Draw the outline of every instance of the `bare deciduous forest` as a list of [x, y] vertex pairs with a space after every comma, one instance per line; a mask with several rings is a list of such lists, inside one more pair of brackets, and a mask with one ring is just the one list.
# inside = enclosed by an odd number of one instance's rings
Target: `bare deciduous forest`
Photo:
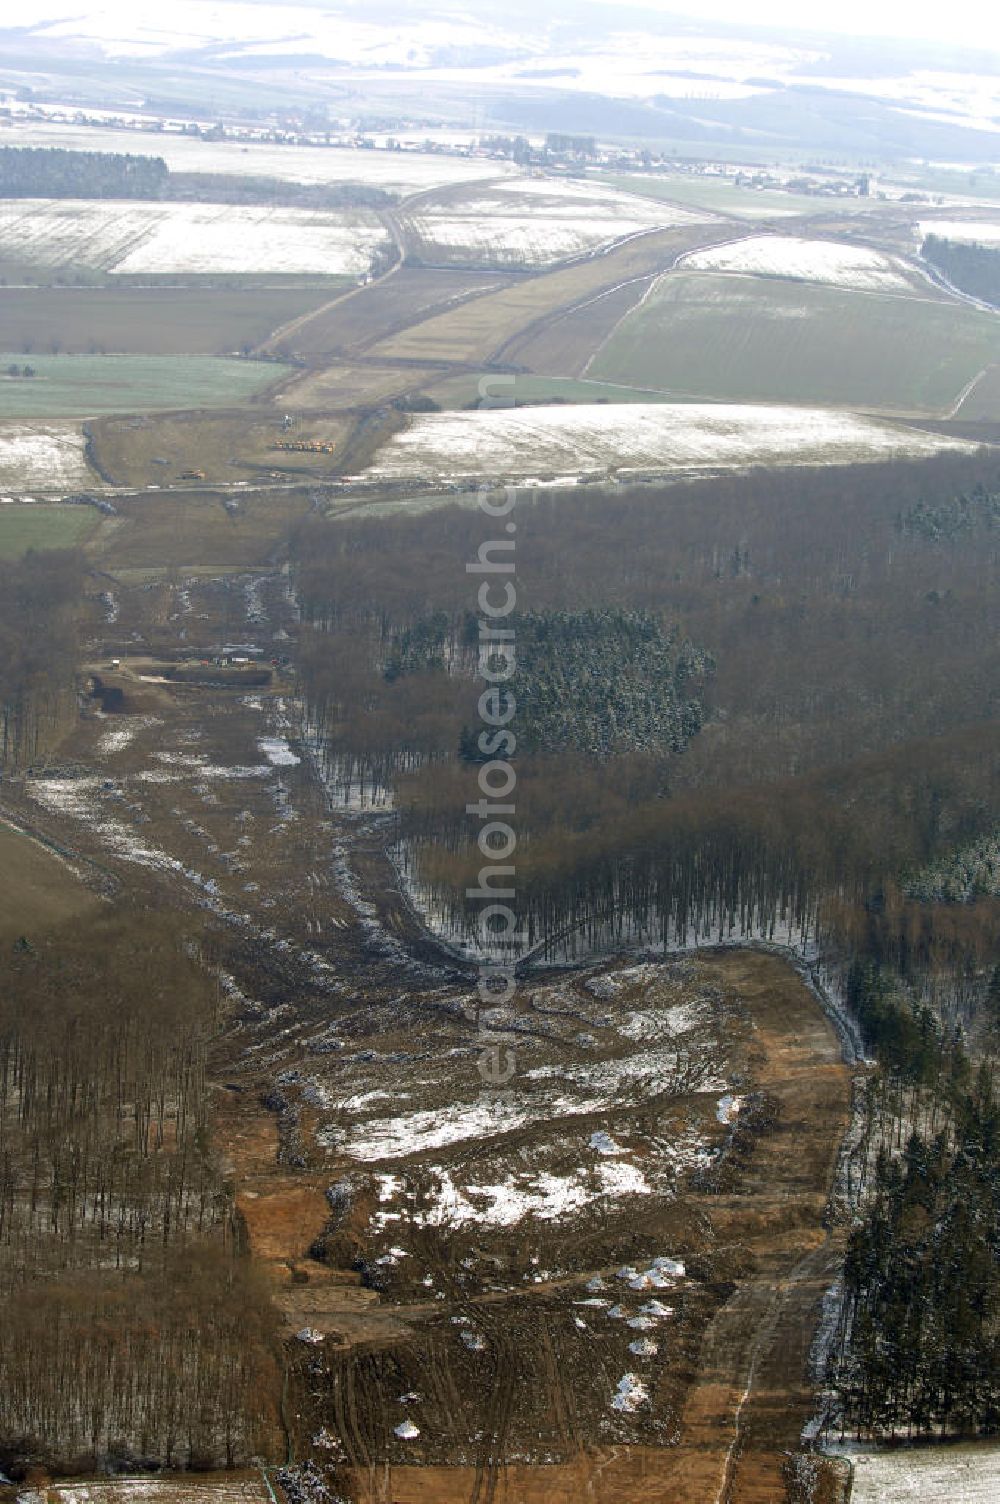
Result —
[[[983, 879], [962, 903], [920, 897], [919, 873], [994, 835], [1000, 759], [997, 565], [1000, 474], [993, 460], [941, 459], [931, 463], [739, 477], [630, 492], [525, 501], [517, 511], [517, 611], [504, 620], [526, 647], [508, 686], [519, 702], [500, 755], [517, 754], [518, 907], [529, 941], [557, 955], [569, 936], [607, 948], [639, 934], [667, 945], [730, 936], [811, 936], [844, 989], [882, 1073], [867, 1102], [864, 1163], [853, 1168], [859, 1220], [848, 1265], [849, 1296], [828, 1370], [843, 1424], [874, 1435], [993, 1429], [999, 1300], [992, 1062], [1000, 1037], [997, 1003], [999, 890]], [[476, 645], [457, 559], [477, 557], [484, 519], [456, 508], [415, 518], [302, 525], [293, 542], [305, 613], [300, 656], [307, 704], [327, 754], [363, 780], [394, 785], [400, 837], [423, 891], [458, 934], [474, 925], [465, 895], [482, 863], [465, 814], [476, 694]], [[556, 713], [542, 738], [532, 732], [540, 701], [574, 715], [582, 702], [567, 686], [586, 682], [607, 720], [565, 740], [576, 752], [554, 756]], [[647, 639], [584, 628], [581, 602], [596, 622], [642, 621], [659, 641], [678, 643], [696, 676], [650, 673]], [[531, 677], [539, 622], [560, 641], [560, 683]], [[675, 734], [679, 682], [697, 696], [683, 738]], [[618, 740], [619, 721], [648, 728], [641, 739]], [[986, 1065], [970, 1069], [967, 1044]], [[619, 714], [627, 692], [635, 713]]]
[[25, 936], [0, 956], [0, 1290], [5, 1338], [0, 1356], [0, 1466], [22, 1470], [33, 1463], [86, 1472], [107, 1463], [199, 1467], [232, 1464], [269, 1448], [278, 1357], [274, 1318], [264, 1289], [249, 1267], [229, 1188], [209, 1141], [206, 1060], [220, 1021], [217, 991], [185, 946], [175, 923], [128, 911], [32, 940]]
[[0, 562], [0, 771], [43, 754], [73, 706], [78, 646], [78, 618], [83, 576], [82, 560], [73, 553], [29, 554], [22, 563]]

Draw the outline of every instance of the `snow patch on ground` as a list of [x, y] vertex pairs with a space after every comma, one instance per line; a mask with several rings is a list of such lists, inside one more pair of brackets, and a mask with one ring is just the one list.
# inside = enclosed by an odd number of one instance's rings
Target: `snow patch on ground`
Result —
[[104, 757], [117, 755], [127, 749], [134, 741], [141, 731], [154, 728], [162, 723], [158, 718], [138, 716], [118, 721], [102, 734], [96, 745], [95, 750], [98, 755]]
[[259, 739], [258, 746], [261, 753], [272, 766], [281, 767], [297, 766], [301, 764], [301, 758], [292, 751], [287, 738], [279, 737]]
[[633, 1414], [649, 1402], [649, 1394], [646, 1387], [636, 1374], [625, 1374], [619, 1382], [616, 1393], [612, 1400], [612, 1408], [620, 1413]]
[[[511, 1227], [528, 1217], [541, 1221], [555, 1221], [578, 1212], [593, 1202], [609, 1197], [653, 1194], [654, 1189], [635, 1165], [600, 1165], [591, 1170], [583, 1168], [565, 1175], [525, 1172], [507, 1178], [496, 1184], [469, 1184], [459, 1188], [448, 1170], [434, 1171], [439, 1181], [439, 1188], [427, 1210], [416, 1214], [412, 1220], [419, 1226], [457, 1226], [469, 1224], [497, 1227]], [[375, 1224], [383, 1226], [393, 1218], [392, 1214], [376, 1213]]]
[[29, 487], [41, 490], [69, 490], [88, 486], [91, 480], [85, 458], [85, 440], [80, 429], [66, 425], [35, 423], [27, 424], [16, 423], [0, 425], [0, 487], [14, 489]]
[[[722, 1093], [727, 1082], [712, 1076], [707, 1062], [705, 1079], [695, 1082], [687, 1055], [671, 1046], [627, 1056], [565, 1068], [544, 1065], [525, 1074], [525, 1082], [547, 1084], [512, 1101], [485, 1095], [476, 1100], [355, 1123], [348, 1127], [330, 1126], [318, 1136], [325, 1147], [334, 1148], [355, 1159], [369, 1162], [414, 1154], [470, 1140], [496, 1137], [513, 1131], [529, 1123], [584, 1115], [609, 1108], [623, 1093], [656, 1096], [669, 1089], [682, 1077], [687, 1088]], [[683, 1154], [694, 1153], [694, 1145], [683, 1144]], [[549, 1082], [557, 1083], [556, 1090], [548, 1089]]]
[[597, 472], [616, 472], [624, 479], [643, 471], [686, 474], [752, 465], [789, 465], [875, 462], [908, 455], [922, 456], [944, 451], [971, 452], [972, 446], [960, 440], [836, 410], [760, 404], [666, 404], [590, 405], [468, 411], [420, 415], [389, 441], [372, 463], [369, 476], [400, 480], [460, 479], [486, 475], [544, 482], [545, 475], [568, 476]]
[[1000, 1495], [1000, 1448], [993, 1444], [957, 1444], [936, 1447], [902, 1448], [881, 1452], [844, 1449], [854, 1465], [852, 1504], [932, 1504], [993, 1504]]
[[76, 1504], [194, 1504], [260, 1504], [266, 1497], [259, 1477], [234, 1478], [223, 1483], [215, 1475], [205, 1481], [196, 1481], [190, 1477], [174, 1477], [162, 1479], [117, 1477], [72, 1484], [53, 1484], [42, 1490], [27, 1490], [17, 1495], [20, 1504]]
[[1000, 244], [1000, 222], [927, 220], [920, 223], [917, 228], [922, 239], [930, 235], [955, 242], [979, 244], [992, 247]]
[[411, 221], [416, 234], [435, 254], [489, 260], [497, 264], [542, 265], [583, 253], [633, 235], [659, 228], [696, 223], [713, 217], [708, 214], [698, 214], [589, 182], [554, 179], [510, 179], [491, 185], [489, 192], [464, 201], [451, 199], [440, 212], [428, 207]]
[[756, 235], [728, 244], [696, 252], [683, 259], [684, 269], [783, 278], [862, 291], [913, 291], [913, 280], [900, 260], [868, 247], [814, 239], [773, 235]]
[[374, 212], [356, 209], [316, 211], [268, 206], [180, 203], [20, 199], [0, 203], [0, 237], [10, 255], [49, 267], [86, 266], [114, 274], [317, 274], [359, 276], [369, 271], [375, 251], [387, 242], [385, 227]]
[[620, 1035], [634, 1041], [651, 1041], [667, 1037], [678, 1037], [704, 1027], [707, 1022], [705, 1006], [700, 1003], [678, 1003], [666, 1008], [650, 1008], [630, 1011], [621, 1018], [615, 1018], [615, 1028]]

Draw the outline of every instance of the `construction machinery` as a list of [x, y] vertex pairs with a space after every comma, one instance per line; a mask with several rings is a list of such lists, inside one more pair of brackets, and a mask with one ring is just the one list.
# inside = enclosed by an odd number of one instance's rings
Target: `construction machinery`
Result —
[[332, 442], [313, 440], [278, 440], [271, 445], [273, 449], [289, 452], [333, 454], [336, 450], [336, 444]]

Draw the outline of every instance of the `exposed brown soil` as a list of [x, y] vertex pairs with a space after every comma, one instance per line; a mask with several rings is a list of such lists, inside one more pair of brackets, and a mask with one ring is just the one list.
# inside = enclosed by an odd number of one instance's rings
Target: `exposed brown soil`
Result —
[[[795, 1448], [812, 1407], [806, 1364], [820, 1300], [842, 1256], [840, 1238], [824, 1230], [823, 1219], [839, 1144], [846, 1127], [850, 1096], [850, 1071], [842, 1063], [836, 1033], [796, 975], [779, 959], [740, 951], [718, 956], [712, 964], [745, 1001], [755, 1029], [754, 1080], [779, 1106], [777, 1127], [759, 1141], [736, 1186], [724, 1195], [697, 1198], [712, 1227], [708, 1242], [739, 1253], [751, 1270], [712, 1318], [702, 1341], [695, 1374], [683, 1408], [676, 1446], [592, 1449], [580, 1432], [578, 1460], [552, 1467], [511, 1466], [450, 1468], [375, 1465], [353, 1472], [350, 1483], [360, 1504], [559, 1504], [585, 1499], [615, 1504], [661, 1501], [665, 1504], [778, 1504], [786, 1497], [781, 1465]], [[493, 1452], [504, 1454], [501, 1438]]]
[[272, 446], [285, 438], [340, 442], [345, 425], [327, 414], [315, 414], [289, 434], [282, 429], [283, 410], [263, 402], [258, 407], [207, 414], [201, 411], [97, 419], [90, 424], [93, 457], [103, 474], [117, 485], [190, 488], [195, 471], [210, 484], [229, 484], [258, 480], [261, 471], [284, 471], [290, 461], [310, 473], [329, 470], [330, 456], [283, 453]]
[[[256, 764], [277, 703], [174, 688], [122, 752], [97, 752], [107, 721], [77, 729], [74, 752], [120, 783], [128, 802], [106, 797], [109, 817], [130, 816], [187, 873], [196, 870], [243, 919], [215, 938], [246, 996], [235, 1004], [216, 1056], [214, 1138], [240, 1211], [249, 1251], [267, 1273], [286, 1324], [290, 1387], [286, 1424], [298, 1458], [310, 1456], [321, 1429], [337, 1435], [352, 1467], [337, 1483], [366, 1504], [668, 1500], [673, 1504], [781, 1504], [783, 1453], [794, 1450], [812, 1402], [804, 1367], [819, 1300], [842, 1251], [823, 1223], [835, 1159], [846, 1123], [851, 1084], [833, 1028], [794, 971], [778, 957], [732, 950], [665, 967], [680, 1001], [703, 998], [720, 1047], [710, 1069], [768, 1106], [745, 1146], [714, 1161], [710, 1185], [686, 1181], [676, 1195], [614, 1200], [585, 1218], [456, 1229], [399, 1221], [375, 1234], [372, 1214], [380, 1202], [371, 1172], [341, 1148], [339, 1104], [351, 1092], [382, 1097], [385, 1111], [447, 1112], [464, 1093], [474, 1026], [457, 1003], [463, 981], [441, 970], [428, 981], [412, 964], [414, 934], [378, 853], [380, 828], [348, 826], [326, 807], [305, 763], [250, 779], [214, 777], [212, 769]], [[485, 1185], [512, 1163], [560, 1174], [575, 1167], [594, 1128], [613, 1129], [641, 1166], [654, 1141], [677, 1142], [686, 1125], [721, 1147], [728, 1134], [715, 1120], [716, 1088], [694, 1086], [545, 1130], [530, 1118], [500, 1139], [469, 1140], [461, 1152]], [[690, 1273], [669, 1296], [677, 1311], [660, 1333], [664, 1352], [649, 1367], [649, 1410], [622, 1418], [610, 1409], [616, 1385], [630, 1363], [623, 1324], [574, 1308], [595, 1275], [617, 1297], [616, 1267], [661, 1254], [683, 1255]], [[118, 631], [190, 619], [192, 633], [233, 630], [239, 581], [186, 581], [187, 616], [177, 581], [120, 590]], [[549, 987], [570, 1019], [594, 997], [567, 975], [533, 981], [519, 1018], [525, 1063], [536, 1067], [620, 1058], [621, 1044], [573, 1045], [575, 1021], [558, 1034], [559, 1012], [535, 997]], [[210, 927], [199, 888], [175, 874], [123, 866], [130, 884], [184, 906]], [[371, 943], [330, 860], [336, 842], [350, 842], [348, 866], [395, 944]], [[43, 818], [67, 844], [95, 840], [90, 826], [48, 813]], [[350, 1178], [349, 1212], [330, 1230], [329, 1187]], [[403, 1156], [414, 1186], [442, 1160], [439, 1150]], [[395, 1441], [393, 1428], [411, 1412], [422, 1430], [418, 1448]], [[274, 623], [281, 619], [282, 582], [277, 576], [263, 593]], [[408, 1255], [383, 1269], [377, 1261], [398, 1238]], [[482, 1336], [482, 1349], [462, 1346], [457, 1319]], [[317, 1345], [295, 1339], [306, 1328], [326, 1339]], [[398, 1408], [408, 1390], [421, 1392], [420, 1404]]]
[[494, 292], [512, 284], [517, 278], [501, 272], [473, 272], [406, 266], [381, 282], [359, 290], [288, 326], [269, 341], [267, 347], [272, 353], [294, 353], [312, 365], [363, 350], [442, 309]]

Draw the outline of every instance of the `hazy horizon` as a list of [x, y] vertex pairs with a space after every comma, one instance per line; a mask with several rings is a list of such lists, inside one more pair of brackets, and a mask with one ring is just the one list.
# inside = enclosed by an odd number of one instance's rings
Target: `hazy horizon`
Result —
[[[575, 10], [584, 21], [587, 12], [606, 10], [611, 16], [646, 11], [668, 23], [672, 18], [735, 27], [742, 31], [786, 29], [791, 33], [916, 43], [941, 42], [960, 48], [1000, 53], [1000, 14], [990, 15], [971, 0], [961, 0], [944, 10], [928, 3], [904, 4], [902, 0], [847, 0], [805, 16], [796, 0], [761, 0], [750, 17], [742, 0], [631, 0], [621, 9], [603, 0], [579, 0], [576, 6], [541, 2], [534, 14], [564, 21]], [[121, 38], [164, 17], [163, 8], [149, 0], [97, 0], [94, 4], [79, 6], [68, 0], [27, 0], [18, 10], [16, 29], [61, 23], [86, 30], [88, 20], [100, 17], [106, 21], [120, 18]], [[341, 15], [354, 24], [386, 25], [385, 15], [395, 9], [407, 12], [410, 25], [420, 12], [415, 5], [376, 7], [350, 0], [333, 5], [306, 0], [219, 0], [209, 8], [198, 6], [211, 30], [220, 13], [260, 9], [297, 13], [320, 11], [327, 20]], [[504, 6], [473, 4], [449, 9], [449, 19], [458, 22], [474, 18], [492, 30], [507, 28]], [[441, 20], [441, 11], [433, 5], [425, 7], [429, 19]], [[185, 8], [182, 3], [167, 14], [164, 32], [170, 34], [170, 17]], [[613, 29], [631, 30], [628, 20]]]

